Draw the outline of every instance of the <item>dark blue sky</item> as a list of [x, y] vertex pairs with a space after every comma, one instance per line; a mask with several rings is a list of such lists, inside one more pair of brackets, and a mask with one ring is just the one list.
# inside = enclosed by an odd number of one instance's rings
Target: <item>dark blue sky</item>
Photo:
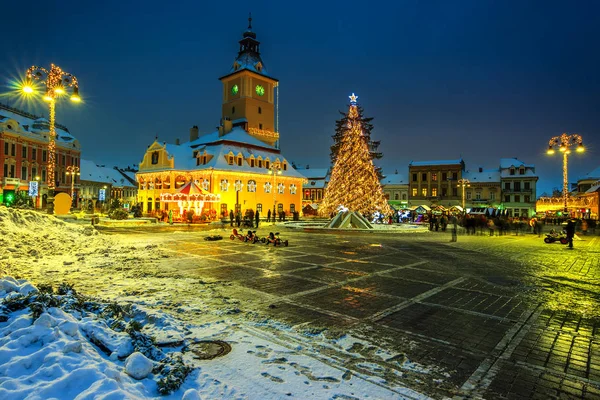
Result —
[[[26, 2], [27, 7], [3, 4], [3, 34], [0, 73], [5, 84], [32, 65], [48, 66], [52, 61], [79, 78], [84, 105], [58, 105], [58, 121], [67, 125], [82, 144], [82, 157], [100, 163], [124, 166], [139, 162], [156, 135], [163, 141], [187, 140], [192, 124], [207, 132], [219, 125], [222, 90], [218, 78], [228, 72], [238, 49], [238, 41], [247, 25], [247, 13], [252, 10], [254, 31], [261, 42], [261, 55], [271, 74], [280, 80], [280, 127], [282, 152], [288, 160], [317, 167], [328, 167], [331, 138], [339, 110], [347, 111], [348, 95], [355, 91], [366, 115], [374, 117], [373, 139], [381, 141], [383, 173], [406, 173], [409, 161], [463, 157], [469, 169], [498, 167], [499, 159], [515, 157], [536, 165], [540, 180], [537, 193], [561, 186], [561, 158], [545, 156], [548, 139], [563, 132], [582, 134], [588, 153], [571, 157], [570, 181], [600, 165], [600, 1], [417, 0], [380, 2], [216, 2], [180, 1]], [[24, 107], [5, 85], [0, 101]], [[27, 106], [30, 111], [47, 114], [42, 103]]]

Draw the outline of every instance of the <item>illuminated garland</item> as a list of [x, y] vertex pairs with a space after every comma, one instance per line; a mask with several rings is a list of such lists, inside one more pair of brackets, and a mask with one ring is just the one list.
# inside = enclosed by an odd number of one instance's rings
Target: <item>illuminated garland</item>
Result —
[[27, 70], [26, 81], [23, 90], [27, 93], [32, 93], [33, 89], [32, 84], [34, 80], [38, 80], [46, 86], [46, 91], [43, 99], [49, 103], [49, 135], [48, 154], [47, 177], [48, 190], [54, 190], [56, 182], [55, 178], [56, 162], [56, 151], [55, 110], [55, 104], [57, 99], [62, 95], [66, 93], [67, 88], [72, 88], [71, 100], [75, 102], [80, 102], [78, 82], [75, 76], [65, 72], [58, 66], [51, 64], [51, 68], [49, 71], [43, 67], [33, 66]]
[[356, 103], [357, 96], [352, 93], [348, 117], [348, 126], [341, 139], [339, 152], [332, 172], [330, 181], [325, 191], [325, 195], [319, 209], [320, 215], [327, 215], [337, 211], [341, 205], [352, 211], [356, 211], [365, 214], [370, 214], [376, 211], [386, 214], [391, 214], [392, 212], [377, 176], [375, 168], [371, 158], [368, 146], [362, 136], [363, 132]]

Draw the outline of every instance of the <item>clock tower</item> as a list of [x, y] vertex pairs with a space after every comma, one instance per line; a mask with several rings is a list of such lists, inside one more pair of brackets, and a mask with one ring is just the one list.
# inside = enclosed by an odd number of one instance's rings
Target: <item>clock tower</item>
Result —
[[220, 131], [222, 135], [226, 134], [235, 126], [242, 126], [251, 135], [271, 146], [277, 146], [279, 136], [276, 122], [275, 91], [278, 86], [278, 80], [269, 75], [260, 56], [259, 46], [260, 42], [256, 40], [256, 34], [252, 31], [251, 18], [249, 16], [249, 27], [243, 34], [243, 38], [239, 41], [240, 46], [238, 54], [228, 74], [219, 78], [223, 84], [222, 125]]

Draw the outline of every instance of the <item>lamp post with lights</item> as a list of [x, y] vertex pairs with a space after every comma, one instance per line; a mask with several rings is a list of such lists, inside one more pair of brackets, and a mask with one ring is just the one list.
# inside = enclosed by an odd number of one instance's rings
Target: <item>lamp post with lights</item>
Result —
[[277, 179], [277, 175], [281, 175], [282, 173], [282, 169], [279, 163], [273, 163], [269, 168], [269, 174], [273, 174], [273, 200], [274, 204], [273, 209], [273, 221], [275, 221], [276, 211], [276, 206], [277, 202], [276, 201]]
[[470, 182], [468, 179], [464, 178], [458, 180], [458, 187], [462, 187], [462, 202], [463, 214], [466, 214], [466, 208], [465, 193], [465, 189], [466, 187], [470, 187]]
[[67, 170], [66, 174], [71, 176], [71, 192], [70, 192], [72, 200], [72, 207], [75, 208], [77, 204], [76, 204], [74, 192], [74, 184], [76, 177], [76, 176], [80, 175], [80, 167], [72, 165], [66, 167], [66, 171]]
[[576, 146], [576, 151], [581, 153], [585, 151], [585, 147], [583, 145], [582, 137], [577, 134], [569, 134], [564, 133], [559, 136], [552, 137], [549, 142], [549, 146], [547, 152], [550, 155], [554, 154], [556, 149], [563, 153], [563, 210], [566, 215], [568, 212], [568, 197], [569, 193], [568, 176], [568, 156], [571, 152], [571, 147]]
[[46, 179], [48, 187], [48, 202], [49, 212], [53, 213], [53, 200], [56, 183], [55, 175], [56, 163], [56, 142], [55, 119], [55, 109], [56, 101], [66, 94], [69, 89], [72, 92], [70, 98], [72, 102], [80, 102], [78, 81], [74, 75], [65, 72], [58, 66], [51, 64], [50, 70], [37, 66], [33, 66], [28, 69], [26, 75], [26, 80], [22, 89], [25, 93], [30, 94], [34, 92], [34, 81], [36, 80], [45, 85], [45, 94], [43, 98], [49, 104], [49, 133], [48, 156], [47, 172]]

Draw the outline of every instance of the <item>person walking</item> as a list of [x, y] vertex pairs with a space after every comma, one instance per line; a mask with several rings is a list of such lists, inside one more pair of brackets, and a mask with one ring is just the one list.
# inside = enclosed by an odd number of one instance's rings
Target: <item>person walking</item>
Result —
[[230, 210], [229, 216], [230, 220], [230, 226], [233, 227], [234, 218], [234, 214], [233, 210]]
[[271, 216], [271, 211], [269, 208], [267, 215], [267, 222], [270, 222]]
[[236, 219], [237, 227], [240, 227], [241, 223], [241, 211], [238, 211], [236, 214]]
[[168, 222], [171, 226], [173, 223], [173, 214], [172, 210], [169, 210], [168, 217]]
[[568, 249], [572, 250], [573, 248], [573, 240], [575, 232], [575, 222], [573, 219], [569, 219], [565, 228], [567, 238], [568, 242]]
[[456, 216], [452, 216], [451, 218], [452, 230], [452, 235], [451, 242], [457, 242], [457, 220]]
[[255, 227], [258, 228], [259, 226], [259, 222], [260, 218], [258, 208], [254, 216], [255, 220]]

